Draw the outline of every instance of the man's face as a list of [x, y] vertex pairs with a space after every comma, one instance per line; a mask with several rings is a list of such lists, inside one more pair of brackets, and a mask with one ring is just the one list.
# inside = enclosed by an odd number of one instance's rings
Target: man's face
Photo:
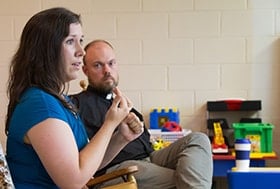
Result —
[[84, 66], [83, 65], [83, 70], [85, 74], [88, 78], [89, 84], [96, 90], [103, 93], [107, 93], [112, 91], [112, 89], [118, 85], [119, 78], [118, 73], [117, 62], [116, 64], [115, 54], [112, 48], [107, 44], [103, 42], [97, 42], [89, 47], [86, 52]]

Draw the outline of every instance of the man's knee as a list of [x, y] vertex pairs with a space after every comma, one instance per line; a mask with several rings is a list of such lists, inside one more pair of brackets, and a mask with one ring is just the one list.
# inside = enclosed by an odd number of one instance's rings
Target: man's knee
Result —
[[189, 143], [196, 145], [202, 146], [206, 148], [210, 148], [211, 146], [210, 140], [208, 136], [205, 134], [201, 132], [193, 132], [191, 133], [187, 136]]

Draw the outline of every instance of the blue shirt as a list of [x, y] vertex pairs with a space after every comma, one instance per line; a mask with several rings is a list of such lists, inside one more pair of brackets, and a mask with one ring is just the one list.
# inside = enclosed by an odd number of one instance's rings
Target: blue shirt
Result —
[[69, 124], [70, 126], [76, 141], [78, 149], [80, 150], [87, 144], [88, 140], [83, 124], [78, 116], [63, 106], [59, 100], [53, 96], [38, 88], [32, 87], [25, 92], [22, 96], [12, 115], [9, 126], [9, 130], [7, 140], [7, 161], [16, 189], [49, 188], [58, 188], [52, 180], [31, 145], [28, 145], [23, 142], [23, 139], [29, 129], [35, 125], [49, 118], [54, 118], [59, 119]]

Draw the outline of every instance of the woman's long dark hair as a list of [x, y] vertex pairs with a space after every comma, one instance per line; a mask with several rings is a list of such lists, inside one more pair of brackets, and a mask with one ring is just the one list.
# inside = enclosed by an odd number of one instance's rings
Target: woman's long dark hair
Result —
[[9, 99], [5, 129], [5, 133], [8, 134], [9, 125], [10, 119], [15, 108], [19, 101], [21, 96], [26, 89], [33, 86], [39, 87], [57, 98], [63, 103], [65, 107], [72, 109], [71, 108], [62, 96], [62, 94], [66, 87], [65, 80], [65, 71], [64, 66], [61, 61], [61, 49], [63, 40], [69, 35], [69, 26], [73, 23], [81, 23], [80, 16], [65, 8], [58, 7], [41, 11], [30, 18], [23, 30], [17, 51], [13, 57], [10, 64], [8, 84], [7, 92]]

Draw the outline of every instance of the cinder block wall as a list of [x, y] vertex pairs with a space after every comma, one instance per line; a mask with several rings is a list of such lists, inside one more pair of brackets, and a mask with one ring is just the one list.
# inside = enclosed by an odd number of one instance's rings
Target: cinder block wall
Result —
[[[56, 6], [64, 6], [82, 15], [86, 43], [92, 39], [101, 38], [111, 41], [115, 47], [120, 68], [120, 88], [134, 101], [135, 107], [144, 113], [147, 125], [149, 125], [149, 113], [151, 108], [158, 107], [177, 107], [180, 111], [181, 126], [192, 130], [206, 132], [206, 101], [224, 98], [242, 98], [250, 100], [262, 100], [263, 109], [260, 114], [264, 122], [272, 123], [275, 127], [273, 137], [273, 149], [280, 154], [280, 67], [280, 44], [279, 40], [280, 28], [280, 0], [274, 0], [120, 0], [26, 0], [22, 1], [12, 0], [7, 1], [1, 0], [0, 13], [1, 30], [0, 41], [0, 95], [1, 143], [5, 147], [4, 123], [7, 103], [6, 88], [9, 61], [17, 46], [23, 26], [33, 14], [43, 9]], [[80, 79], [71, 83], [70, 93], [80, 92], [79, 80], [85, 78], [81, 72]], [[271, 161], [272, 165], [279, 165], [278, 161]]]

